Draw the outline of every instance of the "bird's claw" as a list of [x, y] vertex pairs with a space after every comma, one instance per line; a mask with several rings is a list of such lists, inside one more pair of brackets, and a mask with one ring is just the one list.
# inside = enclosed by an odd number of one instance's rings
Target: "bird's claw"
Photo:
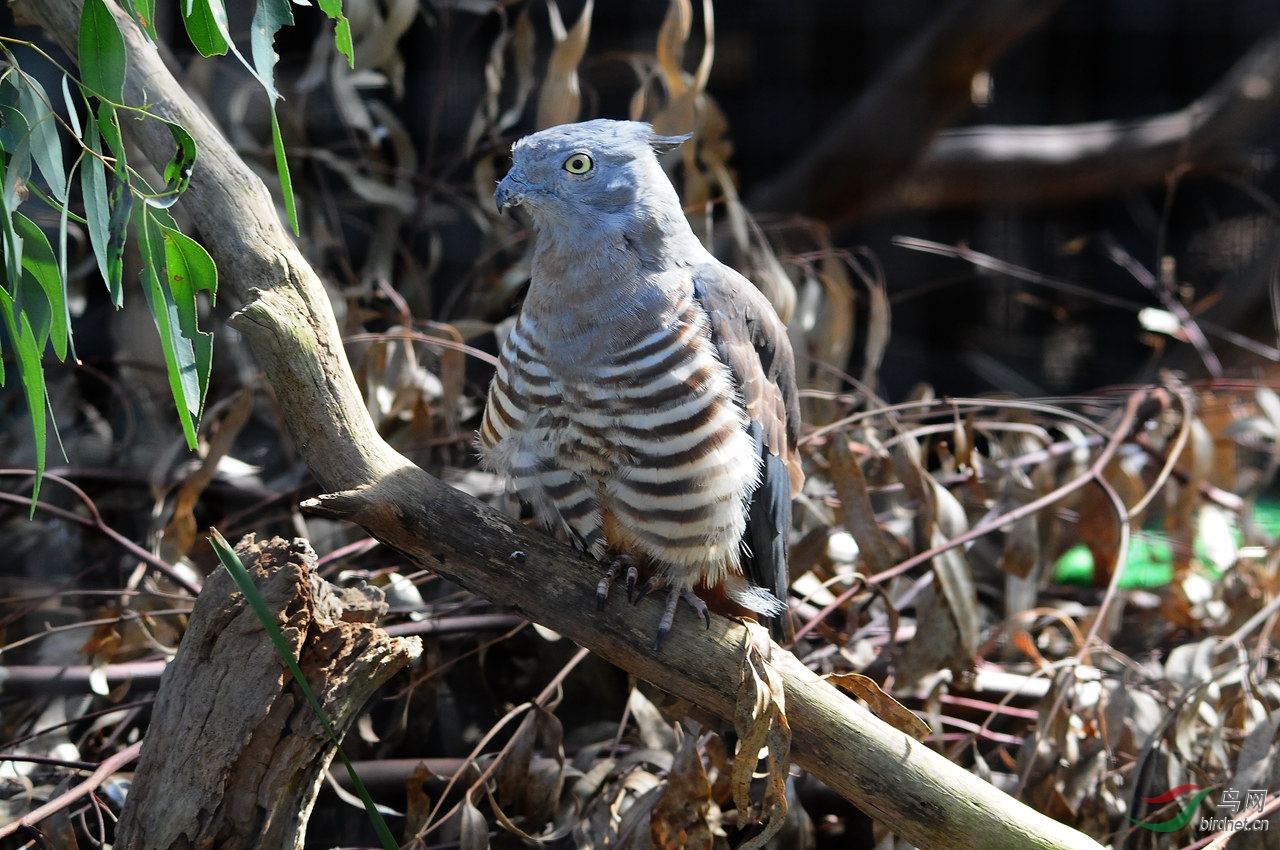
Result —
[[[675, 614], [681, 598], [704, 620], [705, 628], [709, 629], [711, 620], [709, 610], [705, 602], [688, 588], [676, 587], [671, 589], [668, 595], [663, 614], [660, 620], [655, 642], [653, 646], [654, 651], [658, 650], [673, 623]], [[643, 591], [642, 595], [652, 589], [652, 579]]]
[[598, 610], [603, 610], [608, 596], [619, 573], [625, 569], [625, 585], [629, 602], [633, 602], [632, 595], [639, 575], [637, 565], [634, 558], [624, 553], [619, 555], [613, 559], [608, 570], [597, 586], [597, 604]]

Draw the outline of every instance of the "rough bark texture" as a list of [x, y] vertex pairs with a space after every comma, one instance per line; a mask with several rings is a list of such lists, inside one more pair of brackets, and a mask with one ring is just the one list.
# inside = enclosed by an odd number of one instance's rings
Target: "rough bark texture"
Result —
[[[256, 616], [225, 569], [212, 574], [198, 598], [177, 654], [165, 671], [132, 786], [118, 826], [116, 847], [137, 850], [156, 848], [301, 848], [310, 811], [334, 750], [325, 729], [302, 694]], [[278, 538], [259, 544], [249, 535], [236, 548], [338, 735], [343, 734], [375, 690], [422, 651], [418, 639], [392, 639], [370, 623], [387, 608], [377, 588], [337, 591], [314, 573], [316, 557], [304, 541], [287, 542]]]
[[[518, 610], [664, 690], [724, 719], [733, 718], [748, 635], [744, 626], [716, 616], [709, 631], [681, 616], [657, 655], [649, 650], [661, 607], [656, 598], [634, 608], [615, 599], [603, 613], [594, 609], [599, 566], [545, 536], [528, 530], [421, 471], [391, 449], [375, 432], [350, 373], [326, 294], [279, 221], [268, 194], [200, 109], [188, 98], [128, 17], [118, 14], [131, 62], [125, 97], [187, 127], [201, 150], [184, 205], [219, 268], [224, 286], [244, 304], [237, 322], [266, 372], [300, 452], [319, 482], [338, 493], [308, 505], [311, 509], [359, 523], [381, 539], [475, 593]], [[770, 652], [784, 683], [795, 761], [908, 841], [920, 847], [1047, 848], [1098, 848], [1091, 839], [1031, 809], [878, 720], [802, 666], [791, 654], [775, 647]], [[21, 0], [22, 9], [74, 55], [79, 0]], [[142, 121], [135, 139], [153, 162], [166, 162], [173, 148], [166, 128]], [[169, 806], [195, 818], [199, 806], [215, 805], [194, 788]], [[148, 762], [138, 775], [158, 769]]]

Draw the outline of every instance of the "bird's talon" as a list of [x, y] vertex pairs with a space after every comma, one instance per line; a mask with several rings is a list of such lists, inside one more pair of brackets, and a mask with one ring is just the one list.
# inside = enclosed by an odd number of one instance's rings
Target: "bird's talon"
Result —
[[632, 603], [637, 604], [651, 592], [659, 586], [659, 582], [656, 577], [652, 577], [640, 586], [638, 593]]

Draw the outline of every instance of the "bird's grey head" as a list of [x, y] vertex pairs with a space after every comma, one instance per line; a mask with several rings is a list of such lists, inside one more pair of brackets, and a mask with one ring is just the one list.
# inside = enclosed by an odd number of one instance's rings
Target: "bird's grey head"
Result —
[[679, 210], [679, 200], [673, 186], [662, 171], [656, 155], [673, 149], [690, 136], [660, 136], [646, 123], [603, 119], [557, 126], [520, 139], [512, 149], [513, 166], [498, 186], [494, 197], [499, 210], [521, 205], [527, 208], [537, 227], [550, 224], [576, 225], [588, 221], [603, 224], [611, 217], [634, 215], [643, 210]]

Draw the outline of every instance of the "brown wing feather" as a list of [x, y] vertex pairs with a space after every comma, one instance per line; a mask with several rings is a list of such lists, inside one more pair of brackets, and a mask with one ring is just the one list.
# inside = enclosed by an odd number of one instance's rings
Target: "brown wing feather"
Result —
[[764, 442], [770, 453], [781, 457], [789, 469], [791, 495], [798, 494], [804, 479], [798, 453], [800, 412], [793, 354], [785, 326], [762, 292], [735, 270], [718, 263], [700, 266], [695, 273], [695, 295], [709, 315], [713, 340], [722, 359], [731, 369], [750, 419], [762, 426]]
[[[722, 361], [728, 365], [749, 418], [748, 431], [756, 442], [762, 458], [761, 480], [751, 496], [744, 538], [748, 549], [742, 563], [744, 574], [750, 581], [785, 600], [789, 583], [786, 555], [791, 500], [804, 481], [797, 448], [800, 418], [793, 356], [786, 329], [764, 295], [736, 271], [718, 264], [700, 266], [694, 276], [694, 294], [708, 314], [711, 338]], [[786, 642], [791, 636], [787, 617], [772, 618], [769, 624], [776, 639]]]

